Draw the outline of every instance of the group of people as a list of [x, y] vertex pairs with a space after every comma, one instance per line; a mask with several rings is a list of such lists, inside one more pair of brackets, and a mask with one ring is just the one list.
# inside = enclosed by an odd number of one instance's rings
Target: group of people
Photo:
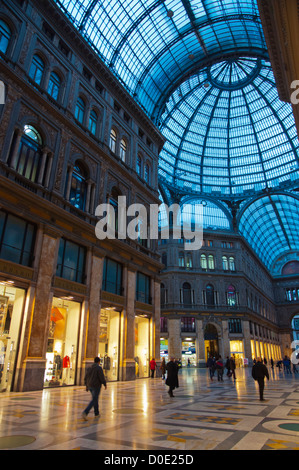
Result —
[[[100, 358], [96, 357], [92, 366], [86, 371], [85, 380], [86, 389], [90, 391], [91, 395], [91, 400], [82, 414], [83, 419], [87, 419], [88, 414], [93, 407], [95, 415], [100, 417], [98, 401], [102, 385], [107, 389], [107, 385], [103, 370], [100, 364]], [[216, 370], [218, 381], [223, 381], [224, 370], [227, 369], [227, 376], [236, 380], [235, 370], [236, 368], [235, 359], [232, 357], [227, 357], [225, 363], [220, 355], [216, 357], [210, 356], [206, 364], [209, 369], [210, 375], [210, 379], [213, 380]], [[168, 393], [170, 397], [174, 397], [173, 393], [174, 389], [179, 387], [178, 373], [180, 368], [180, 363], [172, 356], [167, 364], [163, 357], [160, 367], [162, 379], [166, 378], [165, 383], [169, 388]], [[265, 378], [269, 379], [269, 374], [265, 359], [258, 358], [253, 360], [252, 377], [258, 383], [260, 400], [263, 401], [264, 385]], [[286, 356], [282, 361], [278, 361], [277, 366], [280, 370], [282, 366], [287, 373], [291, 373], [291, 360]], [[157, 365], [154, 357], [150, 362], [151, 377], [153, 378]], [[293, 365], [293, 372], [298, 372], [294, 363]], [[271, 367], [274, 368], [274, 362], [271, 358]]]
[[210, 375], [210, 379], [213, 380], [216, 371], [217, 371], [217, 375], [218, 381], [223, 381], [224, 370], [227, 369], [227, 374], [226, 372], [227, 377], [233, 377], [234, 381], [236, 378], [235, 372], [236, 366], [235, 359], [232, 357], [227, 357], [224, 365], [224, 362], [220, 354], [216, 357], [210, 356], [207, 361], [207, 366], [209, 370]]

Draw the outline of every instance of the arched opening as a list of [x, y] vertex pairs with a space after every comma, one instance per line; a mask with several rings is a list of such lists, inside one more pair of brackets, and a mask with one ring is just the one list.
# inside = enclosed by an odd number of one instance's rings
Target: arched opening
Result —
[[219, 353], [218, 334], [216, 327], [212, 324], [208, 323], [205, 328], [204, 331], [205, 353], [205, 358], [206, 362], [207, 360], [210, 356], [216, 357]]

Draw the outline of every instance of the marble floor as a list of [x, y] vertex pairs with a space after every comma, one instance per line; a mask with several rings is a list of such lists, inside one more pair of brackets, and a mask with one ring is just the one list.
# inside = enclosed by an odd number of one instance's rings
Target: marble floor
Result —
[[139, 379], [133, 382], [118, 382], [108, 383], [107, 390], [102, 390], [100, 400], [101, 417], [96, 419], [91, 412], [86, 422], [82, 417], [82, 412], [89, 401], [91, 395], [81, 386], [47, 389], [37, 392], [15, 393], [1, 393], [0, 398], [0, 450], [101, 450], [107, 453], [113, 451], [160, 451], [231, 450], [299, 450], [299, 373], [289, 375], [270, 369], [270, 380], [265, 383], [265, 401], [259, 401], [257, 385], [251, 377], [251, 369], [237, 369], [237, 381], [224, 376], [224, 382], [218, 382], [215, 376], [212, 382], [206, 369], [182, 369], [179, 375], [180, 388], [174, 391], [175, 398], [170, 398], [167, 392], [168, 388], [160, 378]]

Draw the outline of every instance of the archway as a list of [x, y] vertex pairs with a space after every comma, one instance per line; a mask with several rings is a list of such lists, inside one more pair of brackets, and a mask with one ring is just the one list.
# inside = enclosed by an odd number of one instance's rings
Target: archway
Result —
[[209, 323], [205, 327], [204, 331], [205, 353], [205, 358], [206, 362], [208, 358], [211, 354], [213, 357], [218, 355], [219, 353], [218, 333], [216, 328], [213, 324]]

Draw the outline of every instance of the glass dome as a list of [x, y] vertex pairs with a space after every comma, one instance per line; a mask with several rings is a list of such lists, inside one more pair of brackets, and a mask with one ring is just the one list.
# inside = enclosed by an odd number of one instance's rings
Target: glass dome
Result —
[[176, 89], [170, 97], [161, 119], [161, 130], [167, 140], [160, 155], [159, 175], [165, 183], [185, 190], [203, 194], [212, 194], [228, 197], [242, 196], [259, 192], [267, 188], [275, 188], [287, 181], [291, 184], [299, 183], [298, 149], [299, 147], [297, 133], [291, 106], [279, 100], [272, 69], [269, 62], [259, 59], [244, 57], [242, 58], [225, 60], [206, 68], [189, 78]]

